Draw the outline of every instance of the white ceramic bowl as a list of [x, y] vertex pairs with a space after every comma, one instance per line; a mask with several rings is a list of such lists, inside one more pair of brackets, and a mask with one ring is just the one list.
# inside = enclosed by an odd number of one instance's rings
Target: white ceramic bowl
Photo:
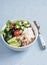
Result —
[[[26, 46], [20, 47], [16, 47], [8, 44], [4, 39], [3, 35], [1, 35], [2, 39], [6, 45], [6, 46], [15, 51], [22, 51], [26, 50], [35, 43], [38, 37], [38, 31], [36, 27], [32, 21], [31, 24], [31, 25], [35, 33], [36, 38], [35, 39], [33, 42]], [[3, 30], [4, 29], [6, 25], [1, 29]]]

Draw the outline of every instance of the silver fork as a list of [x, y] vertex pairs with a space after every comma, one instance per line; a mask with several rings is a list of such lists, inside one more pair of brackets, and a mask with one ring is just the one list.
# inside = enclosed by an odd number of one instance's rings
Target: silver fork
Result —
[[40, 27], [39, 23], [35, 21], [33, 21], [38, 30], [38, 34], [40, 35], [38, 35], [40, 39], [41, 44], [43, 48], [46, 48], [46, 44], [43, 37], [40, 32], [40, 30], [39, 32]]

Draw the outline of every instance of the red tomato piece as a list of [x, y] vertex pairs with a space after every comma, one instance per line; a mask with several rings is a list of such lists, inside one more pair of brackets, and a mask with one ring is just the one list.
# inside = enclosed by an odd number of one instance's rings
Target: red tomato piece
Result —
[[14, 28], [16, 26], [12, 23], [10, 26], [10, 28]]
[[19, 36], [20, 35], [20, 31], [19, 30], [15, 30], [17, 31], [14, 31], [14, 36]]

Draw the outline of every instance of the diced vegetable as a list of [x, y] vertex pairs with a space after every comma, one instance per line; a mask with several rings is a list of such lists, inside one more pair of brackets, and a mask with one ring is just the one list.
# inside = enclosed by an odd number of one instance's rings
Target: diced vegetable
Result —
[[16, 23], [16, 25], [20, 25], [21, 27], [22, 23], [21, 21], [16, 21], [15, 25]]
[[20, 30], [20, 33], [24, 32], [22, 31], [24, 30]]
[[26, 24], [25, 27], [30, 27], [30, 24]]
[[12, 23], [11, 25], [10, 23], [10, 28], [14, 28], [15, 26], [16, 25]]
[[19, 29], [24, 30], [24, 26], [20, 26], [22, 27]]
[[19, 30], [15, 30], [17, 31], [14, 31], [14, 36], [19, 36], [21, 34]]
[[28, 21], [24, 21], [23, 24], [28, 24]]
[[23, 24], [25, 27], [30, 27], [30, 23], [28, 21], [24, 21]]
[[18, 25], [15, 26], [16, 29], [20, 29], [20, 26]]

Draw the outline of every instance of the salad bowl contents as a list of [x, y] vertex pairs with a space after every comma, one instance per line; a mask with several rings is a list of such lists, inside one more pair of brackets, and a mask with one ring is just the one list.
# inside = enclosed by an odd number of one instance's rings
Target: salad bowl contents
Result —
[[[12, 49], [17, 51], [21, 51], [27, 48], [33, 44], [36, 40], [38, 35], [37, 28], [35, 28], [35, 25], [27, 21], [23, 20], [18, 20], [14, 21], [8, 20], [5, 26], [3, 28], [1, 33], [0, 31], [0, 34], [3, 34], [1, 35], [4, 41], [8, 47]], [[34, 28], [34, 29], [33, 30], [33, 28]]]

